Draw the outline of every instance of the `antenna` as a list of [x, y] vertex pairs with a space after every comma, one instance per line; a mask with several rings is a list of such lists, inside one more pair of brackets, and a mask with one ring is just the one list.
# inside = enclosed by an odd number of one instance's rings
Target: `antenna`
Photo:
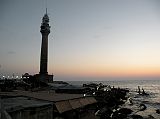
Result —
[[47, 15], [47, 0], [45, 0], [45, 1], [46, 13]]

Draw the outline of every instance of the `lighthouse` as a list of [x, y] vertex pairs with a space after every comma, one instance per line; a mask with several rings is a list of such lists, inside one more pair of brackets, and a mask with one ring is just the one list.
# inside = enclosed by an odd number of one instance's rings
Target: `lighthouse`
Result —
[[46, 12], [43, 17], [42, 20], [41, 26], [40, 27], [40, 31], [42, 35], [41, 49], [40, 60], [40, 71], [38, 76], [40, 80], [40, 81], [45, 82], [52, 82], [53, 80], [53, 75], [49, 75], [48, 72], [48, 36], [50, 33], [49, 18], [47, 13], [47, 9], [46, 7]]
[[47, 12], [47, 8], [46, 10], [46, 14], [43, 16], [41, 25], [40, 29], [41, 27], [40, 31], [42, 35], [41, 49], [40, 64], [40, 71], [39, 73], [43, 75], [44, 74], [48, 74], [47, 67], [48, 69], [48, 36], [50, 32], [49, 19]]

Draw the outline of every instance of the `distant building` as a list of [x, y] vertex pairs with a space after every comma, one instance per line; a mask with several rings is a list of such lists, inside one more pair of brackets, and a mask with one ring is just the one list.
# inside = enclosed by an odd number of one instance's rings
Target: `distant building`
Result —
[[28, 74], [30, 73], [24, 73], [26, 74], [22, 74], [22, 78], [24, 79], [29, 78], [33, 75]]

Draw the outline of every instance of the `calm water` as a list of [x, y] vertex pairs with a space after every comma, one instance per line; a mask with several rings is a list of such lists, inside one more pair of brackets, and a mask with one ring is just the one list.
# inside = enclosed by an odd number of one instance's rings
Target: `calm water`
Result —
[[[128, 80], [130, 81], [126, 80], [122, 80], [124, 81], [93, 81], [93, 83], [102, 83], [106, 85], [109, 85], [122, 88], [129, 88], [131, 92], [132, 93], [136, 95], [137, 94], [136, 90], [137, 91], [138, 86], [143, 87], [144, 91], [151, 95], [147, 96], [135, 97], [135, 99], [146, 103], [147, 105], [152, 107], [155, 108], [159, 108], [160, 110], [160, 80]], [[91, 81], [69, 81], [67, 82], [75, 85], [81, 85], [85, 83], [91, 83]]]

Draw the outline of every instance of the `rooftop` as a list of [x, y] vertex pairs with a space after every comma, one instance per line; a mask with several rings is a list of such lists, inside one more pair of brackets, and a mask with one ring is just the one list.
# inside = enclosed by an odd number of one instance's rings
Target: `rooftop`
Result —
[[[4, 97], [7, 96], [11, 97], [13, 98], [3, 98], [3, 100], [4, 106], [7, 111], [11, 109], [13, 109], [10, 111], [17, 110], [29, 107], [38, 107], [51, 104], [54, 104], [59, 112], [60, 113], [78, 108], [83, 107], [87, 105], [92, 104], [98, 102], [92, 97], [85, 97], [81, 94], [58, 94], [53, 92], [45, 91], [34, 92], [26, 91], [16, 91], [12, 92], [0, 92], [0, 96]], [[24, 96], [22, 97], [16, 97], [18, 96]], [[14, 97], [12, 97], [13, 95]], [[39, 100], [36, 100], [37, 99]]]
[[47, 91], [32, 92], [28, 91], [15, 91], [13, 92], [0, 92], [0, 95], [3, 96], [21, 96], [32, 97], [32, 98], [44, 100], [49, 101], [55, 102], [60, 101], [74, 99], [78, 98], [82, 98], [83, 96], [83, 94], [58, 94], [53, 92]]
[[10, 112], [20, 110], [26, 108], [36, 107], [49, 106], [49, 105], [52, 106], [52, 103], [40, 100], [33, 99], [25, 97], [14, 97], [10, 98], [3, 98], [1, 99], [4, 109], [8, 112]]

